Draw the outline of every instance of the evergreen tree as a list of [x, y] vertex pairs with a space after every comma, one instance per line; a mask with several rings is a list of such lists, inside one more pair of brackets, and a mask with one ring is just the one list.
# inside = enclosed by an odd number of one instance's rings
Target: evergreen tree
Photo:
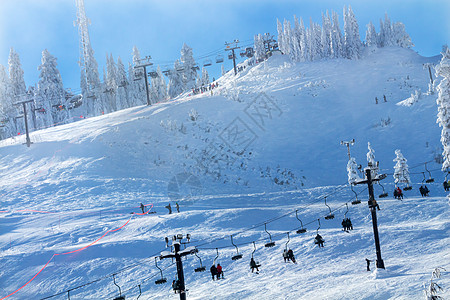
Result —
[[356, 59], [360, 58], [361, 44], [359, 33], [359, 27], [355, 16], [350, 6], [349, 6], [347, 11], [344, 6], [344, 46], [346, 57], [350, 59]]
[[277, 19], [277, 24], [278, 42], [278, 46], [280, 51], [281, 51], [284, 55], [285, 51], [284, 35], [283, 28], [281, 22]]
[[332, 57], [337, 58], [342, 57], [342, 50], [343, 44], [342, 39], [342, 35], [339, 24], [339, 20], [338, 15], [337, 13], [333, 11], [332, 13], [333, 25], [332, 23], [331, 51]]
[[[290, 30], [291, 28], [290, 23], [289, 21], [285, 19], [283, 23], [283, 37], [284, 49], [283, 53], [290, 56], [291, 58], [292, 42], [291, 40], [292, 38]], [[264, 51], [265, 53], [265, 48]]]
[[182, 76], [183, 86], [183, 90], [190, 90], [195, 87], [195, 80], [197, 76], [196, 65], [196, 63], [194, 59], [193, 54], [192, 48], [190, 48], [185, 42], [181, 50], [181, 61], [182, 65], [180, 65], [178, 69], [183, 68]]
[[223, 77], [226, 73], [223, 63], [221, 66], [221, 74]]
[[[26, 99], [26, 87], [24, 79], [24, 72], [21, 66], [19, 55], [11, 48], [8, 61], [9, 69], [9, 80], [11, 88], [11, 93], [13, 98], [13, 102], [15, 103]], [[15, 115], [13, 119], [14, 124], [17, 132], [24, 132], [25, 128], [23, 119], [18, 119], [15, 117], [23, 114], [22, 107], [14, 106], [15, 110]]]
[[51, 126], [53, 124], [60, 124], [69, 122], [69, 115], [68, 108], [65, 107], [65, 98], [66, 92], [65, 92], [61, 76], [59, 71], [57, 68], [57, 59], [49, 53], [46, 48], [42, 53], [42, 64], [37, 68], [40, 72], [38, 86], [36, 93], [35, 107], [42, 111], [38, 112], [36, 116], [36, 125], [38, 128]]
[[209, 75], [206, 68], [204, 66], [202, 69], [202, 78], [201, 76], [202, 85], [206, 87], [206, 85], [207, 87], [210, 83]]
[[372, 166], [371, 170], [371, 174], [372, 178], [375, 178], [377, 176], [378, 172], [378, 164], [375, 159], [375, 152], [371, 146], [370, 142], [368, 142], [368, 150], [367, 157], [368, 165]]
[[167, 98], [167, 88], [163, 75], [159, 66], [158, 66], [156, 71], [157, 75], [157, 76], [152, 78], [151, 81], [151, 97], [154, 103], [165, 101]]
[[307, 61], [308, 59], [308, 52], [307, 35], [303, 20], [300, 18], [299, 30], [300, 34], [300, 42], [299, 40], [301, 53], [300, 56], [300, 61]]
[[255, 58], [257, 62], [263, 61], [265, 58], [265, 52], [263, 40], [261, 34], [257, 34], [259, 35], [255, 35], [254, 40]]
[[406, 157], [405, 159], [401, 152], [399, 149], [395, 150], [396, 158], [392, 161], [396, 162], [395, 166], [394, 167], [394, 176], [393, 174], [395, 184], [398, 185], [398, 183], [405, 183], [409, 186], [411, 182], [409, 174], [409, 169], [408, 167]]
[[126, 74], [125, 67], [120, 57], [121, 56], [118, 57], [117, 66], [116, 81], [118, 85], [117, 92], [116, 101], [117, 99], [117, 103], [116, 105], [118, 110], [121, 110], [127, 108], [131, 106], [130, 104], [128, 90], [129, 92], [129, 82]]
[[442, 54], [442, 58], [440, 64], [436, 68], [436, 76], [442, 76], [443, 78], [437, 88], [438, 92], [437, 104], [438, 106], [437, 122], [442, 129], [441, 134], [441, 142], [443, 146], [443, 153], [442, 153], [444, 160], [442, 167], [442, 170], [445, 171], [449, 170], [450, 166], [450, 50], [448, 47], [444, 47]]
[[117, 106], [117, 102], [116, 95], [118, 86], [117, 81], [117, 69], [115, 61], [112, 55], [106, 57], [107, 62], [106, 81], [104, 82], [105, 86], [103, 91], [105, 99], [105, 103], [104, 112], [110, 112], [117, 111], [118, 107]]
[[378, 46], [378, 37], [376, 32], [375, 27], [372, 22], [369, 22], [368, 26], [367, 24], [366, 39], [366, 43], [368, 47], [377, 46]]
[[145, 81], [144, 76], [144, 72], [143, 68], [134, 68], [140, 64], [140, 57], [140, 53], [137, 47], [135, 45], [132, 52], [133, 56], [133, 63], [134, 67], [129, 65], [129, 77], [130, 75], [129, 82], [131, 83], [130, 90], [130, 102], [131, 106], [135, 106], [144, 105], [147, 103]]
[[181, 94], [183, 91], [183, 76], [181, 72], [177, 71], [177, 70], [181, 68], [181, 64], [180, 64], [179, 60], [176, 60], [174, 64], [174, 69], [170, 71], [169, 76], [168, 91], [168, 95], [170, 98], [174, 98]]
[[361, 179], [358, 174], [357, 165], [355, 158], [350, 158], [347, 165], [348, 177], [348, 183], [350, 184], [354, 184], [359, 180]]
[[404, 48], [409, 48], [413, 46], [414, 46], [408, 33], [406, 32], [405, 27], [403, 23], [398, 22], [393, 24], [392, 33], [393, 44]]
[[322, 12], [322, 22], [321, 41], [322, 53], [322, 57], [327, 58], [331, 57], [331, 47], [332, 27], [331, 20], [328, 11], [327, 11], [325, 15]]
[[385, 14], [385, 20], [383, 25], [384, 41], [384, 47], [390, 46], [394, 46], [392, 32], [392, 27], [391, 22], [386, 12]]
[[6, 68], [2, 65], [0, 65], [0, 126], [2, 126], [0, 129], [0, 139], [8, 138], [17, 134], [16, 127], [15, 128], [14, 118], [16, 115], [16, 109], [13, 104], [14, 102], [14, 96], [10, 82], [8, 76], [6, 72]]

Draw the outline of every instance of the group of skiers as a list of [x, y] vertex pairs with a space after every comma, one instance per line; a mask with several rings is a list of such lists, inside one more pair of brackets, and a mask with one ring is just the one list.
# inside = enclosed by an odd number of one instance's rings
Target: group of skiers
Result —
[[210, 84], [205, 86], [197, 87], [192, 89], [192, 94], [195, 95], [200, 94], [209, 91], [213, 92], [212, 91], [213, 89], [219, 86], [218, 82], [214, 82]]
[[343, 219], [342, 223], [341, 223], [343, 227], [344, 231], [353, 230], [353, 226], [351, 221], [350, 218], [347, 218]]
[[[166, 206], [164, 207], [167, 208], [169, 212], [168, 213], [168, 214], [172, 214], [172, 209], [170, 203]], [[180, 212], [180, 208], [178, 203], [176, 201], [176, 209], [178, 213]]]
[[210, 269], [211, 274], [212, 276], [213, 281], [216, 276], [217, 281], [218, 280], [220, 279], [220, 275], [224, 280], [223, 269], [222, 271], [222, 266], [218, 263], [216, 268], [215, 264], [212, 265]]

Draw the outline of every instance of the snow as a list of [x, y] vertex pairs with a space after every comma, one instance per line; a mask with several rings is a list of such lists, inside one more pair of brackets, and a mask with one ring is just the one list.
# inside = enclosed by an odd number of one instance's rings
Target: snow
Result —
[[[128, 299], [137, 297], [141, 286], [143, 299], [178, 299], [170, 285], [177, 271], [170, 258], [157, 261], [169, 283], [155, 286], [154, 281], [161, 277], [153, 259], [166, 251], [164, 238], [179, 234], [192, 234], [187, 252], [197, 246], [203, 264], [208, 270], [220, 249], [217, 260], [224, 268], [225, 280], [212, 281], [209, 272], [193, 273], [201, 264], [194, 254], [183, 260], [188, 299], [420, 299], [434, 269], [438, 267], [450, 268], [449, 203], [442, 186], [443, 177], [434, 159], [440, 155], [440, 131], [436, 121], [437, 108], [434, 95], [422, 95], [420, 101], [409, 107], [395, 105], [416, 90], [427, 88], [429, 77], [422, 63], [438, 63], [439, 57], [425, 58], [406, 48], [368, 49], [360, 60], [335, 59], [293, 64], [286, 56], [274, 56], [265, 62], [247, 67], [235, 77], [229, 72], [218, 80], [220, 86], [212, 92], [191, 96], [187, 93], [170, 102], [132, 108], [30, 133], [33, 145], [27, 149], [22, 136], [0, 141], [0, 297], [5, 297], [29, 281], [54, 255], [74, 251], [97, 241], [88, 248], [71, 254], [57, 255], [33, 281], [8, 299], [38, 299], [61, 292], [55, 299], [67, 299], [67, 290], [100, 279], [70, 292], [70, 299], [111, 299], [119, 294], [111, 275], [116, 272], [115, 279]], [[365, 258], [376, 260], [371, 219], [365, 186], [354, 187], [362, 204], [350, 205], [354, 195], [347, 183], [347, 150], [339, 141], [353, 139], [357, 142], [350, 149], [357, 162], [364, 163], [368, 141], [375, 150], [381, 173], [393, 173], [395, 150], [400, 149], [409, 162], [413, 190], [405, 192], [404, 201], [387, 198], [377, 199], [381, 209], [377, 211], [382, 253], [386, 269], [367, 272]], [[419, 198], [418, 188], [422, 183], [423, 162], [432, 161], [427, 166], [435, 178], [429, 197]], [[291, 230], [288, 248], [293, 248], [298, 264], [284, 263], [281, 257]], [[437, 281], [446, 290], [440, 295], [449, 297], [450, 275], [444, 271]], [[255, 259], [261, 263], [259, 274], [251, 273], [249, 263], [253, 251], [256, 244]], [[344, 214], [352, 219], [354, 230], [345, 233], [340, 226]], [[151, 204], [156, 214], [137, 215], [140, 203]], [[325, 248], [318, 248], [313, 241], [318, 229], [317, 218], [322, 224], [318, 231], [325, 240]], [[231, 261], [236, 251], [230, 240], [230, 234], [244, 259]], [[394, 188], [392, 175], [382, 182], [388, 193]], [[323, 200], [324, 195], [335, 216], [334, 220], [323, 220], [329, 211]], [[296, 210], [308, 232], [295, 234], [300, 225], [295, 215]], [[263, 247], [270, 240], [263, 223], [277, 245], [271, 248]], [[179, 191], [169, 190], [169, 184], [175, 177]], [[170, 201], [173, 213], [169, 216], [165, 207]], [[383, 190], [376, 184], [374, 193], [380, 194]], [[179, 202], [181, 213], [176, 213], [175, 202]], [[242, 136], [231, 135], [237, 131], [243, 132]], [[193, 110], [199, 115], [191, 120]]]

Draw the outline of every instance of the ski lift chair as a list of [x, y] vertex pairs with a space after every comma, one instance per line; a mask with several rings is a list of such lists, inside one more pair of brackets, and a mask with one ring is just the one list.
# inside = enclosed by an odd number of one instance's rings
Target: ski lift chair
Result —
[[211, 66], [212, 64], [211, 60], [210, 59], [206, 59], [203, 64], [204, 67]]
[[159, 76], [157, 72], [155, 71], [152, 71], [148, 72], [148, 75], [152, 78], [157, 78]]
[[223, 63], [224, 61], [223, 55], [220, 55], [216, 56], [216, 63]]
[[120, 87], [124, 87], [128, 84], [127, 83], [126, 81], [121, 81], [119, 85], [117, 86]]
[[264, 224], [266, 233], [270, 236], [269, 237], [270, 242], [265, 244], [265, 247], [269, 247], [267, 248], [273, 247], [275, 246], [275, 242], [273, 240], [272, 242], [271, 234], [267, 231], [266, 224], [265, 222]]
[[431, 173], [427, 168], [427, 163], [425, 163], [425, 169], [429, 174], [429, 178], [424, 181], [427, 183], [433, 183], [434, 181], [434, 177], [433, 179]]
[[349, 204], [345, 203], [346, 207], [346, 212], [344, 213], [344, 217], [342, 223], [342, 224], [344, 228], [345, 231], [344, 223], [345, 224], [347, 224], [351, 231], [353, 228], [353, 226], [351, 220], [345, 215], [347, 214], [349, 210], [348, 205]]
[[228, 59], [232, 60], [234, 57], [232, 53], [229, 53], [228, 55]]
[[115, 282], [115, 275], [117, 274], [113, 274], [113, 279], [114, 285], [116, 285], [118, 287], [119, 291], [119, 296], [114, 298], [113, 300], [125, 300], [125, 295], [124, 297], [121, 293], [121, 289], [119, 285]]
[[254, 53], [254, 51], [252, 47], [247, 47], [245, 50], [245, 56], [249, 58], [253, 57]]
[[[254, 261], [254, 254], [256, 251], [256, 245], [254, 241], [253, 240], [254, 250], [252, 252], [252, 257], [251, 257]], [[256, 265], [256, 268], [258, 268], [262, 265], [257, 261], [255, 261]]]
[[229, 236], [231, 237], [231, 242], [232, 244], [236, 249], [237, 254], [233, 256], [232, 255], [232, 260], [235, 261], [241, 259], [243, 257], [241, 253], [240, 255], [237, 245], [234, 244], [233, 239], [233, 235]]
[[324, 200], [325, 200], [325, 204], [328, 208], [329, 210], [329, 214], [326, 216], [325, 217], [326, 220], [329, 220], [334, 219], [334, 214], [332, 212], [330, 207], [326, 202], [327, 197], [325, 195]]
[[352, 183], [350, 186], [352, 191], [355, 195], [355, 200], [352, 201], [351, 204], [354, 205], [360, 204], [361, 202], [358, 198], [358, 194], [354, 191]]
[[324, 240], [319, 234], [318, 232], [321, 226], [320, 221], [320, 219], [317, 219], [318, 223], [318, 227], [316, 231], [316, 237], [314, 239], [314, 243], [318, 245], [322, 243], [323, 245]]
[[194, 271], [194, 272], [199, 273], [197, 272], [202, 272], [206, 271], [206, 267], [202, 265], [202, 261], [200, 257], [197, 254], [198, 250], [196, 249], [197, 251], [194, 252], [194, 255], [199, 259], [200, 263], [200, 267], [195, 268]]
[[386, 192], [385, 193], [385, 189], [384, 187], [380, 182], [379, 180], [378, 183], [382, 188], [383, 189], [383, 193], [379, 195], [379, 198], [384, 198], [388, 197], [389, 194]]
[[167, 282], [167, 280], [164, 276], [163, 278], [163, 273], [161, 268], [157, 265], [157, 257], [155, 257], [155, 262], [156, 268], [158, 268], [160, 272], [161, 276], [161, 278], [155, 281], [155, 284], [160, 285], [158, 284], [163, 284]]
[[298, 216], [298, 210], [296, 210], [296, 217], [299, 221], [301, 225], [301, 228], [296, 231], [297, 234], [305, 233], [307, 230], [307, 229], [303, 227], [303, 223], [302, 222]]

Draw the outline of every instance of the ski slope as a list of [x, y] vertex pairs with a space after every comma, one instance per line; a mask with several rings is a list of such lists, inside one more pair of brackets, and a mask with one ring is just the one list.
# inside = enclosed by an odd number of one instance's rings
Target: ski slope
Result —
[[[410, 50], [397, 48], [369, 49], [360, 61], [330, 60], [293, 64], [285, 56], [275, 56], [263, 63], [247, 67], [235, 77], [230, 72], [218, 80], [219, 87], [208, 93], [193, 96], [187, 93], [170, 102], [133, 108], [31, 133], [32, 147], [23, 146], [24, 136], [0, 141], [0, 299], [16, 291], [42, 270], [35, 279], [7, 299], [39, 299], [59, 293], [54, 299], [67, 299], [67, 290], [82, 286], [70, 292], [70, 299], [113, 299], [120, 292], [113, 282], [112, 273], [126, 298], [135, 300], [142, 288], [141, 299], [177, 299], [170, 285], [176, 274], [175, 266], [168, 259], [157, 261], [169, 283], [155, 286], [154, 281], [161, 277], [153, 258], [166, 250], [164, 238], [180, 233], [192, 235], [190, 246], [198, 246], [200, 256], [208, 271], [219, 249], [218, 261], [224, 268], [225, 280], [212, 281], [209, 272], [193, 273], [200, 261], [193, 255], [184, 260], [188, 299], [420, 299], [435, 267], [449, 268], [449, 204], [442, 186], [444, 176], [435, 160], [440, 152], [440, 130], [436, 123], [436, 95], [424, 95], [410, 106], [396, 105], [418, 90], [426, 93], [429, 77], [422, 63], [438, 63], [439, 57], [425, 58]], [[356, 139], [350, 151], [359, 164], [366, 165], [367, 142], [371, 143], [382, 172], [391, 174], [383, 182], [386, 191], [392, 194], [395, 150], [400, 148], [411, 168], [414, 189], [405, 193], [404, 201], [389, 198], [379, 199], [381, 209], [378, 213], [382, 253], [387, 270], [366, 272], [365, 258], [376, 260], [370, 213], [366, 205], [367, 189], [359, 186], [355, 189], [362, 204], [350, 205], [355, 195], [346, 184], [347, 149], [339, 141]], [[421, 198], [418, 189], [426, 172], [424, 161], [436, 182], [429, 185], [431, 197]], [[288, 230], [291, 234], [288, 246], [294, 250], [298, 264], [283, 263], [282, 252], [286, 245]], [[252, 274], [248, 264], [254, 248], [254, 256], [261, 264], [260, 274]], [[440, 295], [449, 296], [450, 276], [445, 271], [438, 282], [446, 290]], [[352, 219], [355, 229], [347, 233], [340, 228], [344, 214]], [[318, 217], [325, 247], [320, 249], [312, 243], [318, 228]], [[230, 260], [236, 252], [230, 241], [231, 233], [244, 258], [237, 261]], [[264, 248], [270, 237], [264, 230], [264, 222], [277, 245], [273, 248]], [[299, 235], [294, 232], [301, 226], [295, 215], [295, 210], [308, 231]], [[139, 215], [141, 202], [157, 213]], [[323, 196], [336, 216], [334, 220], [323, 220], [329, 212]], [[167, 203], [172, 205], [173, 214], [167, 215]], [[180, 204], [181, 213], [175, 211], [175, 202]], [[375, 186], [376, 195], [382, 192], [381, 186]]]

